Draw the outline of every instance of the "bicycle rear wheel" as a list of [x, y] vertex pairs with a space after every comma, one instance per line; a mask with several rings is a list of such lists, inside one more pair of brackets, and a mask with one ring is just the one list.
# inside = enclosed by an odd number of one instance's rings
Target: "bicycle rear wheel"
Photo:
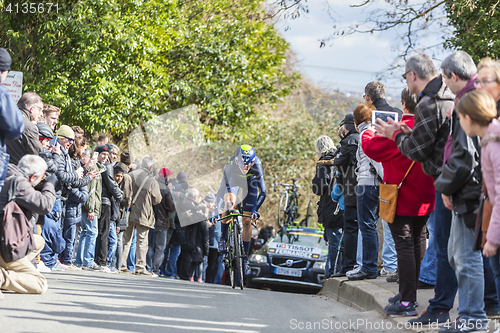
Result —
[[314, 207], [312, 201], [310, 200], [308, 204], [307, 212], [306, 217], [306, 225], [307, 227], [311, 227], [313, 218], [314, 211]]
[[240, 285], [240, 289], [243, 290], [244, 279], [243, 264], [242, 264], [244, 252], [241, 231], [239, 227], [235, 227], [235, 243], [236, 269], [238, 272], [239, 281]]
[[288, 200], [288, 192], [286, 191], [282, 193], [279, 204], [278, 217], [278, 226], [281, 228], [285, 224], [286, 220], [286, 215]]

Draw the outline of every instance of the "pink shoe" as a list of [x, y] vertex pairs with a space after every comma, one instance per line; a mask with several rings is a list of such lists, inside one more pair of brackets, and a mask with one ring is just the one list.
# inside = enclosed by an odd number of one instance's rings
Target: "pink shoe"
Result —
[[194, 282], [194, 277], [189, 277], [189, 281]]
[[203, 282], [202, 278], [198, 278], [197, 280], [199, 283], [203, 283]]

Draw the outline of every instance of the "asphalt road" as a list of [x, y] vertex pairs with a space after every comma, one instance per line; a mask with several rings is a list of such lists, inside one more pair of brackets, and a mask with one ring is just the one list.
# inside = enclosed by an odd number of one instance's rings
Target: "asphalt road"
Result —
[[211, 332], [356, 332], [400, 332], [400, 329], [387, 329], [387, 320], [375, 312], [360, 312], [323, 296], [250, 289], [240, 290], [224, 286], [160, 278], [81, 271], [48, 273], [49, 289], [44, 295], [23, 295], [4, 292], [5, 298], [0, 301], [0, 333], [21, 332], [62, 332], [66, 333], [87, 332]]

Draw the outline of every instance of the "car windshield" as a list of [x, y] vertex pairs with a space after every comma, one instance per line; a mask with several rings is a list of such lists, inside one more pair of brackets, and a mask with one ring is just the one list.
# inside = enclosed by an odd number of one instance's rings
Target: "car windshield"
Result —
[[309, 233], [301, 231], [284, 231], [278, 233], [269, 240], [269, 243], [281, 243], [297, 245], [308, 247], [319, 247], [323, 250], [327, 251], [327, 247], [324, 241], [322, 234], [317, 234]]

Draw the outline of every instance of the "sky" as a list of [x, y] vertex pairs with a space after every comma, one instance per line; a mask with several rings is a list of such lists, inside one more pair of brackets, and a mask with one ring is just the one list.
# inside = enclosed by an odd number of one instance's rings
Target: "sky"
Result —
[[[367, 34], [356, 34], [334, 40], [321, 49], [319, 40], [329, 36], [333, 31], [334, 23], [338, 26], [346, 26], [352, 23], [363, 21], [371, 10], [385, 8], [384, 0], [379, 4], [374, 4], [365, 10], [350, 7], [351, 4], [360, 4], [362, 0], [309, 0], [307, 4], [309, 13], [292, 20], [279, 19], [275, 22], [275, 26], [282, 36], [286, 39], [297, 58], [297, 69], [314, 83], [326, 90], [338, 90], [342, 92], [364, 93], [364, 88], [367, 83], [376, 79], [382, 75], [381, 80], [385, 85], [387, 94], [399, 97], [401, 91], [406, 85], [401, 76], [404, 72], [403, 68], [395, 73], [388, 73], [387, 68], [396, 59], [402, 46], [401, 37], [396, 30]], [[431, 26], [423, 35], [419, 42], [421, 46], [438, 44], [443, 35]], [[436, 66], [440, 65], [440, 60], [444, 59], [446, 53], [437, 49], [436, 54]], [[333, 11], [328, 12], [325, 1]], [[400, 64], [405, 64], [401, 59]]]

